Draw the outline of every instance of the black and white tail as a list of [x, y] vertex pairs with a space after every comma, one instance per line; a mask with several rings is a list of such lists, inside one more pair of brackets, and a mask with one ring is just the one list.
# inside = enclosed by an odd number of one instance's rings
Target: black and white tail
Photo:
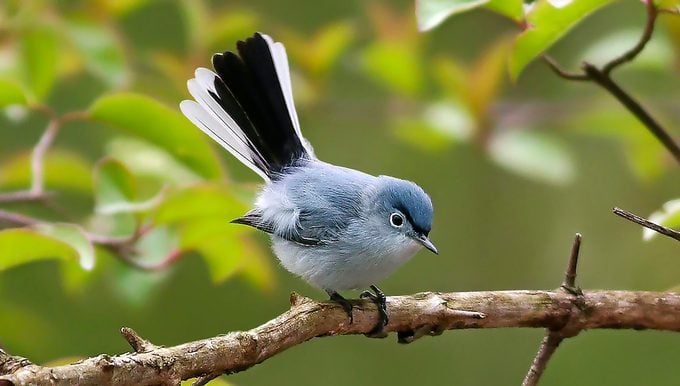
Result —
[[287, 56], [283, 44], [274, 41], [267, 35], [255, 33], [253, 37], [237, 43], [238, 55], [228, 51], [222, 54], [215, 54], [212, 59], [215, 73], [205, 68], [197, 68], [195, 78], [188, 81], [188, 88], [195, 101], [185, 100], [180, 103], [181, 112], [198, 127], [247, 166], [266, 180], [276, 179], [281, 170], [302, 158], [314, 158], [312, 147], [302, 136], [294, 104]]

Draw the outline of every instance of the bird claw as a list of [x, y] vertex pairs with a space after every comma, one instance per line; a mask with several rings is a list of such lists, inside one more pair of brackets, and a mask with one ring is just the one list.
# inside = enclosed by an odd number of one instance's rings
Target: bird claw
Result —
[[329, 292], [331, 302], [332, 301], [334, 301], [338, 303], [343, 309], [347, 314], [349, 319], [349, 323], [352, 324], [353, 322], [353, 311], [352, 313], [353, 306], [351, 302], [338, 293], [336, 292]]
[[384, 293], [379, 288], [371, 284], [370, 289], [374, 292], [368, 291], [364, 291], [360, 294], [360, 298], [372, 300], [377, 306], [379, 314], [379, 320], [372, 330], [365, 334], [370, 337], [382, 338], [388, 335], [384, 330], [384, 327], [390, 322], [387, 314], [386, 297]]

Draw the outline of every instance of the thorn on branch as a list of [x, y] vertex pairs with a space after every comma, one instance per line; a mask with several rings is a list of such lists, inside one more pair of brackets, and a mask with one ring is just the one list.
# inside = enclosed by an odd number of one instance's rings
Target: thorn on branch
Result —
[[291, 307], [296, 307], [301, 305], [311, 300], [312, 299], [310, 299], [295, 292], [291, 292], [289, 299], [289, 300]]
[[562, 288], [575, 295], [582, 295], [581, 290], [576, 287], [575, 283], [577, 272], [577, 267], [582, 237], [581, 233], [576, 233], [572, 247], [570, 256], [564, 280], [561, 286]]
[[143, 353], [151, 351], [159, 347], [147, 340], [143, 338], [135, 331], [131, 328], [127, 327], [122, 327], [120, 332], [136, 353]]
[[625, 219], [640, 225], [647, 228], [651, 229], [661, 234], [672, 238], [676, 240], [680, 241], [680, 232], [674, 230], [660, 225], [650, 221], [644, 218], [619, 208], [613, 208], [613, 213]]

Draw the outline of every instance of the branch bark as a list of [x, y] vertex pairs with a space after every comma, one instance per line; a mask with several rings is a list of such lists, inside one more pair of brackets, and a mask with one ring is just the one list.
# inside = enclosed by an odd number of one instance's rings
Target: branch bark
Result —
[[[140, 351], [113, 356], [104, 354], [65, 366], [43, 367], [0, 351], [0, 385], [83, 385], [87, 384], [108, 385], [177, 385], [181, 380], [208, 375], [239, 372], [264, 361], [287, 349], [316, 337], [369, 333], [377, 321], [378, 313], [372, 301], [355, 300], [354, 323], [349, 324], [346, 313], [334, 302], [318, 302], [293, 294], [291, 298], [291, 309], [278, 317], [252, 330], [232, 333], [170, 347], [157, 347], [128, 331], [127, 339], [132, 340]], [[585, 291], [577, 297], [563, 290], [549, 291], [522, 291], [465, 292], [461, 293], [422, 293], [409, 296], [394, 296], [387, 299], [390, 322], [386, 327], [386, 332], [398, 332], [400, 336], [434, 335], [448, 329], [531, 327], [576, 331], [599, 328], [680, 331], [680, 294], [668, 293], [623, 291]]]

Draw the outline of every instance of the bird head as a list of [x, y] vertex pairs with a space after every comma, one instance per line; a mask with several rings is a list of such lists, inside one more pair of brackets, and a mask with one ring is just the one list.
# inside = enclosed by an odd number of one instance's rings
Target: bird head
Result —
[[378, 221], [384, 223], [384, 228], [391, 232], [406, 236], [437, 255], [438, 250], [428, 237], [432, 226], [433, 208], [430, 198], [419, 186], [412, 182], [391, 177], [379, 176], [380, 184], [376, 198]]

